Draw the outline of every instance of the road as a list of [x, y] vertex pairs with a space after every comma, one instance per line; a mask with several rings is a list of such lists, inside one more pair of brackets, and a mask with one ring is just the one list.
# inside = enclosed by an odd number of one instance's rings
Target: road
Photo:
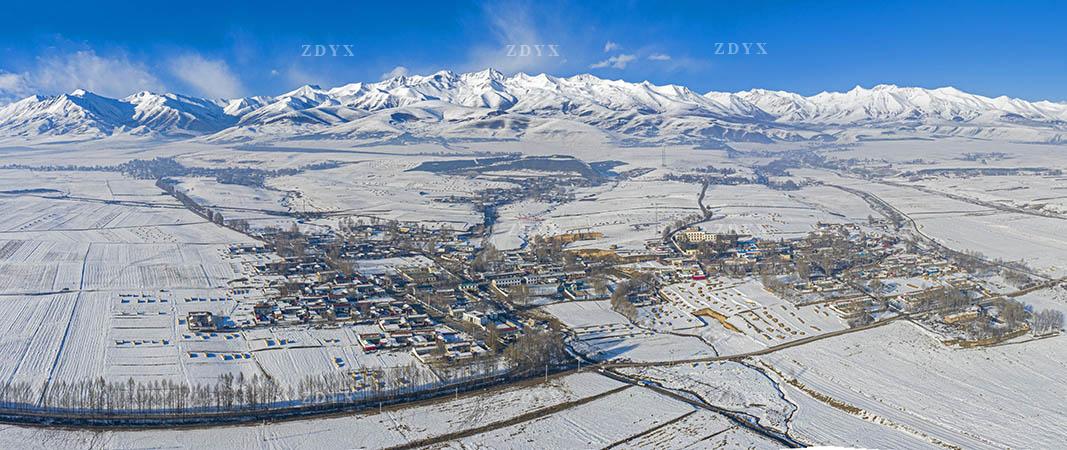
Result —
[[[943, 244], [934, 238], [924, 233], [913, 218], [899, 209], [893, 206], [876, 195], [868, 192], [849, 187], [832, 184], [826, 184], [826, 186], [833, 187], [860, 197], [876, 210], [887, 210], [891, 214], [899, 217], [888, 217], [894, 221], [903, 220], [913, 231], [916, 237], [925, 243], [938, 249], [944, 253], [953, 254], [962, 253]], [[1004, 263], [983, 258], [976, 257], [985, 263], [1005, 269], [1025, 273], [1036, 278], [1051, 280], [1049, 276], [1012, 266]]]
[[717, 407], [699, 400], [683, 395], [659, 385], [630, 377], [612, 370], [601, 370], [602, 374], [618, 381], [650, 389], [660, 394], [689, 404], [696, 407], [717, 413], [726, 417], [732, 422], [742, 427], [773, 440], [779, 444], [791, 448], [799, 448], [807, 446], [793, 439], [789, 436], [767, 428], [760, 425], [756, 419], [750, 415]]

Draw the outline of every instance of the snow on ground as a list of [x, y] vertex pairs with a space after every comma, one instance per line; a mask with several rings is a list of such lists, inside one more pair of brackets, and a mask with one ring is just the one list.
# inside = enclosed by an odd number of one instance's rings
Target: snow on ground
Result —
[[498, 208], [499, 219], [493, 224], [493, 233], [490, 237], [489, 242], [499, 249], [504, 250], [520, 248], [531, 236], [536, 235], [542, 217], [550, 213], [555, 205], [538, 201], [524, 200]]
[[527, 231], [531, 235], [551, 236], [584, 230], [604, 233], [602, 239], [574, 242], [568, 248], [593, 248], [606, 249], [616, 245], [622, 249], [644, 249], [646, 240], [658, 238], [666, 225], [680, 218], [700, 213], [697, 201], [701, 187], [697, 184], [690, 184], [663, 180], [649, 175], [594, 187], [578, 189], [575, 194], [576, 201], [560, 205], [548, 211], [530, 216], [540, 221], [538, 226]]
[[787, 383], [779, 384], [787, 398], [797, 406], [797, 411], [790, 420], [790, 435], [799, 441], [819, 445], [837, 447], [882, 449], [888, 450], [944, 449], [904, 431], [884, 426], [841, 410], [813, 398]]
[[1011, 213], [998, 212], [978, 214], [944, 214], [918, 219], [922, 231], [954, 249], [966, 249], [978, 251], [989, 257], [1013, 261], [1021, 260], [1031, 267], [1057, 277], [1067, 275], [1067, 236], [1062, 231], [1067, 224], [1064, 220]]
[[[382, 415], [373, 410], [360, 414], [318, 419], [246, 426], [167, 430], [97, 432], [15, 427], [0, 427], [0, 448], [216, 448], [221, 449], [242, 448], [253, 449], [380, 448], [398, 445], [414, 440], [439, 436], [509, 419], [544, 408], [598, 395], [626, 385], [600, 375], [586, 372], [552, 380], [547, 384], [519, 387], [442, 401], [427, 405], [386, 410]], [[660, 397], [646, 392], [629, 397], [609, 396], [586, 405], [602, 401], [617, 408], [628, 406], [630, 413], [617, 416], [636, 422], [635, 428], [667, 419], [689, 407], [683, 403], [668, 400], [655, 407], [656, 414], [644, 417], [636, 417], [637, 404], [624, 400], [651, 400], [650, 404], [660, 404]], [[577, 415], [596, 421], [599, 410], [583, 410]], [[618, 394], [648, 390], [631, 388]]]
[[623, 316], [611, 310], [609, 300], [559, 303], [542, 307], [545, 311], [559, 319], [575, 332], [574, 348], [588, 357], [601, 360], [652, 361], [670, 361], [715, 356], [715, 350], [696, 337], [659, 331], [632, 324]]
[[[229, 243], [252, 242], [248, 237], [209, 222], [185, 209], [149, 181], [131, 180], [104, 172], [51, 172], [5, 171], [6, 193], [0, 195], [0, 205], [6, 213], [0, 217], [0, 305], [8, 312], [0, 321], [0, 330], [6, 337], [0, 345], [0, 380], [31, 382], [38, 389], [54, 381], [75, 382], [99, 377], [120, 382], [132, 377], [142, 381], [169, 380], [186, 383], [213, 383], [223, 374], [265, 375], [294, 383], [309, 375], [407, 365], [414, 359], [408, 352], [363, 353], [351, 330], [345, 328], [319, 332], [298, 329], [257, 338], [257, 332], [225, 333], [190, 333], [183, 322], [190, 311], [207, 311], [220, 315], [233, 315], [242, 299], [247, 303], [259, 292], [231, 286], [229, 282], [249, 276], [246, 259], [229, 255]], [[370, 271], [429, 263], [423, 257], [363, 262]]]
[[1031, 306], [1035, 312], [1045, 309], [1050, 309], [1062, 311], [1067, 316], [1067, 286], [1061, 285], [1052, 288], [1039, 290], [1017, 297], [1016, 300]]
[[397, 269], [407, 267], [417, 267], [426, 268], [435, 267], [435, 264], [429, 258], [419, 255], [418, 256], [381, 258], [383, 259], [361, 260], [355, 261], [355, 267], [359, 272], [372, 275], [390, 274], [396, 273]]
[[543, 307], [542, 309], [556, 317], [568, 327], [573, 328], [608, 327], [616, 325], [625, 325], [630, 323], [625, 317], [611, 309], [610, 301], [578, 301], [559, 303]]
[[832, 187], [819, 185], [805, 186], [800, 190], [786, 192], [786, 196], [802, 205], [810, 205], [821, 210], [835, 218], [826, 221], [831, 223], [850, 222], [866, 222], [869, 217], [880, 217], [879, 213], [875, 211], [862, 199], [856, 196], [849, 195], [838, 189]]
[[[882, 327], [791, 348], [760, 357], [765, 364], [811, 391], [858, 409], [851, 414], [885, 428], [888, 435], [902, 432], [935, 445], [942, 443], [967, 448], [1051, 448], [1059, 446], [1067, 436], [1062, 425], [1067, 422], [1067, 414], [1056, 399], [1067, 398], [1067, 379], [1061, 376], [1063, 367], [1067, 366], [1067, 355], [1061, 337], [1022, 343], [967, 349], [949, 348], [913, 324], [897, 322]], [[842, 430], [837, 423], [807, 420], [809, 434], [840, 437], [846, 442], [857, 437]], [[796, 416], [802, 421], [806, 414], [803, 405]]]
[[650, 430], [644, 434], [630, 439], [613, 448], [626, 449], [649, 449], [666, 450], [686, 448], [747, 449], [780, 449], [781, 444], [734, 424], [725, 416], [705, 410], [698, 410], [664, 426]]
[[680, 331], [696, 329], [706, 326], [706, 322], [699, 317], [673, 303], [663, 303], [650, 306], [645, 306], [638, 308], [638, 324], [643, 327], [660, 331]]
[[846, 324], [827, 306], [818, 304], [799, 307], [774, 295], [763, 288], [759, 280], [751, 279], [739, 282], [710, 279], [705, 281], [695, 281], [670, 285], [663, 290], [664, 295], [669, 303], [686, 312], [704, 314], [708, 327], [685, 330], [686, 334], [702, 336], [704, 340], [711, 343], [720, 354], [734, 354], [747, 352], [845, 328]]
[[[835, 212], [836, 205], [827, 198], [825, 191], [813, 192], [810, 199], [803, 199], [800, 194], [808, 190], [794, 192], [773, 190], [761, 185], [726, 185], [709, 187], [703, 203], [713, 212], [714, 216], [712, 220], [697, 225], [706, 231], [717, 233], [733, 232], [750, 235], [763, 239], [777, 239], [801, 237], [814, 230], [816, 223], [844, 223], [849, 221], [845, 214]], [[843, 211], [855, 214], [860, 208], [852, 202], [844, 204], [851, 208]], [[813, 203], [812, 200], [821, 200], [829, 205], [824, 205]]]
[[475, 192], [491, 188], [510, 188], [512, 184], [418, 171], [408, 171], [432, 157], [383, 156], [327, 170], [308, 171], [295, 175], [270, 179], [268, 185], [272, 188], [300, 193], [299, 198], [292, 200], [291, 205], [296, 211], [342, 211], [349, 214], [407, 221], [419, 221], [447, 225], [458, 231], [483, 222], [483, 215], [474, 210], [471, 204], [438, 201], [452, 196], [471, 197]]
[[[103, 378], [120, 381], [133, 377], [145, 381], [167, 379], [178, 381], [214, 380], [220, 373], [252, 373], [254, 368], [247, 359], [206, 366], [187, 361], [190, 349], [204, 345], [205, 337], [194, 342], [182, 336], [179, 324], [189, 311], [206, 310], [227, 314], [236, 304], [229, 282], [243, 276], [242, 261], [228, 255], [228, 244], [252, 241], [245, 236], [208, 222], [183, 208], [149, 181], [131, 180], [108, 172], [53, 172], [5, 171], [7, 193], [0, 195], [0, 205], [6, 213], [0, 217], [0, 304], [7, 313], [0, 325], [6, 337], [0, 359], [0, 377], [5, 380], [30, 382], [38, 389], [51, 382]], [[227, 353], [243, 353], [248, 349], [230, 343]], [[190, 298], [203, 299], [189, 305]]]
[[[901, 170], [936, 167], [1023, 167], [1062, 166], [1063, 156], [1063, 145], [1030, 144], [1017, 143], [994, 140], [955, 138], [940, 138], [935, 140], [904, 139], [898, 140], [873, 140], [833, 151], [831, 155], [834, 159], [845, 160], [853, 158], [864, 160], [883, 161], [893, 163], [895, 168]], [[960, 158], [967, 153], [990, 153], [1003, 152], [1010, 158], [1001, 160], [989, 160], [986, 165], [976, 161], [966, 161]]]
[[222, 214], [227, 221], [238, 219], [246, 220], [253, 228], [272, 226], [285, 229], [294, 223], [292, 219], [278, 216], [279, 213], [287, 213], [293, 210], [300, 210], [302, 205], [298, 199], [294, 199], [286, 192], [270, 189], [231, 184], [222, 184], [213, 179], [207, 178], [179, 177], [176, 189], [187, 195], [198, 204]]
[[923, 233], [953, 249], [978, 251], [989, 257], [1013, 261], [1023, 260], [1032, 267], [1055, 276], [1067, 275], [1067, 237], [1060, 231], [1067, 222], [1059, 218], [1038, 216], [1000, 210], [921, 191], [912, 187], [886, 184], [819, 174], [825, 180], [874, 194], [913, 219]]
[[699, 396], [704, 402], [728, 410], [746, 413], [758, 419], [762, 426], [769, 427], [781, 432], [787, 431], [788, 421], [796, 409], [795, 405], [781, 394], [776, 381], [770, 378], [756, 368], [733, 361], [723, 361], [667, 366], [658, 366], [639, 368], [623, 368], [619, 370], [625, 374], [654, 382], [666, 388], [683, 391]]
[[695, 412], [696, 408], [684, 402], [661, 395], [647, 388], [632, 387], [603, 398], [556, 413], [518, 424], [465, 438], [450, 444], [447, 448], [475, 449], [482, 448], [504, 449], [547, 448], [603, 448], [625, 441], [682, 416]]
[[1067, 177], [1060, 175], [1004, 175], [1002, 176], [979, 176], [963, 178], [955, 177], [946, 177], [926, 178], [915, 181], [914, 184], [945, 193], [960, 195], [979, 200], [999, 203], [1016, 207], [1061, 214], [1067, 213]]
[[308, 375], [334, 373], [341, 371], [371, 371], [385, 367], [401, 367], [414, 363], [427, 379], [435, 379], [435, 374], [423, 365], [408, 351], [380, 351], [369, 353], [363, 351], [357, 340], [357, 335], [360, 331], [357, 327], [322, 329], [289, 328], [283, 329], [259, 329], [243, 333], [251, 348], [254, 362], [264, 374], [290, 385], [295, 385], [305, 379]]

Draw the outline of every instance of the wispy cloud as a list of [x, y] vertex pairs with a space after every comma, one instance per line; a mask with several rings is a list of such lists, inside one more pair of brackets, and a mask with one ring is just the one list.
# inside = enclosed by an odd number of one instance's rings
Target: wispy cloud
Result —
[[548, 70], [558, 67], [566, 62], [565, 55], [566, 48], [550, 34], [543, 33], [535, 19], [534, 14], [529, 4], [517, 1], [487, 2], [483, 11], [490, 37], [485, 45], [477, 46], [470, 51], [469, 63], [466, 68], [470, 70], [478, 70], [491, 67], [506, 73], [521, 71]]
[[291, 86], [294, 87], [305, 85], [329, 85], [327, 78], [323, 75], [307, 68], [294, 64], [286, 68], [284, 74], [284, 79], [288, 81]]
[[636, 56], [632, 54], [620, 54], [612, 56], [605, 60], [600, 61], [589, 66], [594, 69], [600, 68], [604, 68], [625, 69], [628, 64], [636, 59]]
[[0, 74], [0, 105], [31, 95], [32, 93], [25, 78], [22, 74], [4, 72]]
[[197, 91], [201, 95], [218, 98], [230, 98], [242, 96], [245, 90], [240, 80], [230, 69], [224, 60], [208, 59], [196, 53], [188, 53], [172, 59], [169, 64], [169, 69], [174, 76]]
[[380, 77], [381, 80], [385, 80], [407, 75], [409, 73], [409, 69], [404, 66], [397, 66], [387, 72], [383, 73]]
[[39, 56], [32, 67], [21, 73], [8, 72], [0, 74], [0, 98], [7, 97], [25, 96], [35, 93], [50, 95], [84, 89], [103, 95], [114, 97], [121, 97], [143, 90], [163, 90], [164, 84], [142, 64], [131, 60], [123, 53], [102, 56], [90, 49], [70, 52], [57, 52]]
[[648, 56], [647, 59], [653, 61], [668, 61], [672, 59], [670, 55], [661, 53], [653, 53]]
[[603, 48], [603, 52], [607, 53], [620, 48], [618, 44], [612, 41], [607, 41], [604, 46]]

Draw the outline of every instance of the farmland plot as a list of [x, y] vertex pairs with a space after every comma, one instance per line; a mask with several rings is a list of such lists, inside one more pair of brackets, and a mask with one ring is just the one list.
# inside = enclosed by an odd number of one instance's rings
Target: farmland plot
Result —
[[[217, 365], [190, 363], [191, 355], [205, 344], [182, 337], [177, 329], [189, 310], [204, 310], [206, 305], [185, 306], [185, 298], [226, 298], [229, 281], [243, 277], [240, 261], [227, 255], [228, 244], [250, 241], [245, 236], [210, 223], [181, 207], [148, 181], [123, 179], [115, 174], [91, 172], [50, 172], [46, 174], [12, 171], [20, 188], [43, 194], [0, 194], [0, 206], [6, 209], [0, 220], [0, 303], [6, 311], [0, 329], [5, 331], [0, 369], [0, 377], [8, 381], [31, 381], [38, 389], [53, 381], [75, 382], [99, 377], [120, 382], [132, 377], [144, 381], [211, 382], [223, 373], [255, 373], [250, 360]], [[213, 312], [228, 314], [236, 302], [211, 302]], [[240, 341], [240, 336], [233, 333], [230, 342]]]
[[1067, 239], [1060, 231], [1067, 222], [1059, 218], [1045, 217], [1005, 211], [923, 192], [910, 187], [866, 182], [850, 179], [839, 179], [835, 181], [875, 195], [913, 219], [921, 232], [949, 247], [959, 251], [969, 250], [981, 252], [989, 257], [1013, 261], [1023, 261], [1032, 267], [1053, 276], [1067, 275], [1067, 266], [1063, 262], [1067, 257]]
[[584, 230], [604, 233], [603, 239], [575, 242], [567, 248], [609, 248], [613, 245], [623, 249], [644, 249], [646, 240], [658, 238], [666, 224], [683, 217], [700, 213], [697, 201], [701, 185], [682, 183], [642, 177], [589, 188], [577, 189], [575, 201], [563, 204], [543, 213], [534, 215], [540, 222], [527, 232], [531, 235], [551, 236]]
[[461, 229], [483, 222], [483, 217], [468, 204], [436, 201], [453, 196], [469, 196], [478, 191], [492, 187], [507, 188], [513, 184], [437, 174], [432, 176], [426, 172], [408, 172], [429, 157], [412, 157], [384, 156], [378, 159], [367, 160], [333, 169], [306, 172], [296, 175], [271, 179], [268, 183], [272, 188], [300, 193], [288, 206], [297, 211], [345, 211], [355, 215], [403, 221], [418, 221]]
[[[11, 427], [0, 428], [0, 448], [26, 448], [25, 442], [39, 442], [50, 448], [171, 448], [175, 447], [232, 449], [237, 448], [267, 449], [272, 448], [380, 448], [398, 445], [414, 440], [430, 438], [507, 420], [545, 408], [582, 400], [626, 385], [594, 373], [582, 373], [552, 380], [548, 383], [513, 388], [447, 400], [427, 405], [387, 410], [379, 415], [375, 409], [359, 415], [260, 425], [174, 430], [120, 431], [100, 432]], [[656, 417], [662, 417], [667, 413], [659, 412]]]
[[[956, 446], [964, 448], [1050, 448], [1059, 446], [1065, 436], [1062, 427], [1067, 417], [1057, 399], [1067, 397], [1067, 383], [1060, 374], [1067, 361], [1060, 337], [1018, 344], [967, 349], [950, 348], [913, 324], [901, 322], [858, 333], [812, 343], [759, 358], [810, 396], [837, 401], [838, 409], [858, 418], [919, 439], [932, 446]], [[835, 435], [839, 427], [825, 423], [809, 433]], [[802, 404], [796, 417], [805, 417]]]
[[709, 327], [684, 330], [684, 333], [698, 335], [711, 342], [721, 354], [743, 353], [833, 331], [844, 329], [846, 325], [837, 314], [824, 305], [799, 306], [781, 299], [764, 289], [758, 280], [750, 279], [743, 282], [729, 284], [713, 281], [698, 281], [669, 285], [663, 292], [668, 302], [682, 310], [706, 316]]
[[944, 449], [938, 446], [905, 431], [885, 426], [872, 420], [856, 416], [811, 397], [800, 390], [786, 383], [780, 383], [782, 390], [797, 408], [789, 423], [791, 436], [802, 442], [831, 446], [886, 449]]
[[727, 418], [719, 414], [705, 410], [697, 410], [692, 413], [658, 428], [650, 429], [643, 434], [629, 439], [615, 447], [621, 449], [648, 449], [665, 450], [687, 448], [747, 449], [780, 449], [781, 444], [734, 424]]
[[27, 382], [39, 387], [44, 385], [52, 372], [58, 354], [67, 344], [66, 335], [72, 314], [79, 302], [79, 293], [30, 296], [5, 296], [0, 298], [4, 305], [5, 314], [0, 314], [0, 332], [4, 338], [0, 342], [0, 378], [6, 382]]
[[493, 233], [490, 238], [490, 242], [497, 248], [502, 250], [519, 248], [532, 236], [538, 234], [538, 229], [543, 218], [551, 212], [556, 205], [543, 202], [526, 200], [506, 205], [497, 209], [499, 217], [493, 225]]
[[623, 442], [663, 425], [673, 420], [696, 411], [695, 407], [681, 401], [666, 397], [646, 388], [633, 387], [576, 407], [504, 428], [461, 439], [448, 448], [529, 448], [532, 444], [544, 448], [603, 448], [619, 442]]
[[555, 316], [574, 331], [576, 340], [574, 344], [574, 348], [588, 357], [601, 360], [656, 361], [667, 361], [716, 356], [715, 350], [696, 337], [670, 333], [665, 330], [659, 331], [632, 324], [623, 316], [611, 310], [608, 300], [558, 303], [544, 307], [546, 311]]
[[805, 189], [797, 192], [773, 190], [762, 185], [710, 186], [703, 203], [715, 214], [713, 220], [699, 224], [705, 231], [717, 233], [733, 232], [770, 240], [801, 237], [814, 230], [817, 223], [845, 223], [851, 221], [850, 215], [870, 211], [852, 202], [842, 204], [846, 209], [827, 201], [824, 190], [809, 191]]
[[1050, 175], [1006, 175], [1004, 176], [982, 176], [962, 178], [952, 177], [941, 177], [917, 180], [913, 183], [936, 191], [958, 195], [962, 195], [979, 200], [995, 202], [1016, 207], [1055, 213], [1067, 213], [1067, 177]]
[[696, 395], [706, 403], [728, 410], [742, 412], [758, 419], [761, 425], [785, 433], [789, 427], [789, 421], [798, 407], [780, 391], [777, 381], [767, 376], [757, 368], [732, 361], [723, 361], [670, 366], [620, 369], [623, 373], [643, 379], [653, 381], [666, 388], [688, 392]]

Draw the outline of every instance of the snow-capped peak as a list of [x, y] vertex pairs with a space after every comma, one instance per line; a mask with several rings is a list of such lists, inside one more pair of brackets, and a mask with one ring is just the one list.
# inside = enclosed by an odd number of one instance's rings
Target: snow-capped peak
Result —
[[707, 140], [802, 139], [852, 127], [879, 127], [976, 136], [1006, 136], [1002, 130], [1027, 128], [1026, 135], [1057, 142], [1066, 141], [1067, 104], [1002, 97], [990, 98], [947, 87], [931, 89], [884, 84], [805, 96], [792, 92], [758, 89], [732, 93], [711, 91], [701, 95], [682, 85], [604, 79], [588, 74], [559, 77], [518, 73], [511, 76], [491, 68], [476, 72], [460, 73], [444, 70], [428, 75], [406, 75], [375, 82], [357, 82], [328, 89], [308, 84], [274, 97], [260, 96], [226, 100], [211, 100], [168, 93], [140, 92], [122, 99], [111, 99], [80, 89], [53, 97], [31, 96], [0, 108], [0, 136], [68, 135], [105, 136], [122, 130], [173, 136], [207, 134], [240, 135], [243, 140], [266, 136], [275, 139], [320, 132], [333, 136], [384, 136], [420, 133], [429, 136], [448, 132], [440, 127], [457, 127], [457, 136], [521, 136], [544, 120], [553, 125], [538, 128], [539, 133], [566, 135], [594, 130], [624, 139], [644, 139], [653, 142], [702, 142]]

